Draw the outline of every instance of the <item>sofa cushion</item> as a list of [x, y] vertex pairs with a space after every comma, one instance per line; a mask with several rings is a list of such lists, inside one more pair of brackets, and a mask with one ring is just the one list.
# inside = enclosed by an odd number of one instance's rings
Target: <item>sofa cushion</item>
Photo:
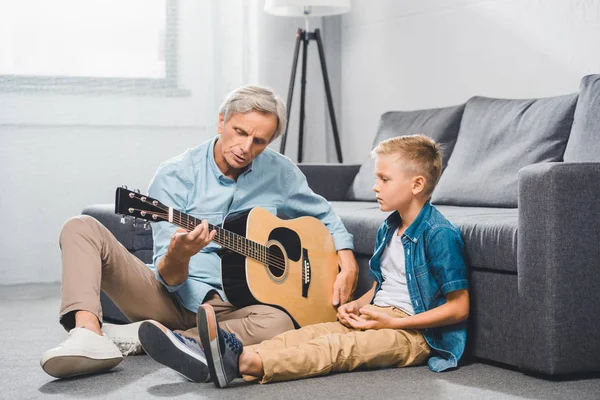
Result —
[[[380, 119], [377, 133], [372, 145], [372, 149], [382, 141], [394, 137], [410, 134], [424, 134], [444, 145], [443, 167], [445, 167], [448, 159], [452, 153], [456, 140], [464, 107], [464, 105], [451, 107], [414, 111], [393, 111], [383, 114]], [[350, 200], [375, 201], [375, 196], [372, 188], [375, 182], [374, 171], [374, 160], [370, 157], [362, 164], [346, 196]]]
[[475, 97], [467, 102], [463, 116], [457, 141], [447, 166], [432, 196], [432, 203], [437, 204], [485, 207], [517, 207], [517, 176], [519, 169], [528, 165], [543, 162], [561, 161], [571, 129], [577, 94], [549, 98], [525, 100], [510, 100]]
[[[443, 206], [436, 206], [442, 214], [459, 228], [463, 236], [468, 264], [472, 268], [506, 271], [516, 273], [517, 269], [517, 232], [518, 220], [517, 209]], [[378, 228], [390, 213], [380, 211], [378, 205], [370, 202], [355, 202], [356, 207], [352, 208], [349, 203], [331, 202], [332, 206], [337, 215], [341, 218], [347, 230], [354, 235], [355, 253], [371, 256], [373, 252]]]
[[600, 125], [600, 75], [589, 75], [582, 79], [571, 132], [564, 154], [564, 161], [600, 161], [600, 132], [597, 130]]

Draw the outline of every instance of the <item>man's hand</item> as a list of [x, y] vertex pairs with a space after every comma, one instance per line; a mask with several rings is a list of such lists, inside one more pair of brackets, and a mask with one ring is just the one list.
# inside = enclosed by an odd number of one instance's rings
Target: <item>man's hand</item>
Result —
[[357, 301], [353, 301], [344, 304], [338, 307], [337, 313], [337, 317], [338, 321], [347, 327], [353, 327], [348, 323], [349, 314], [358, 315], [359, 309], [359, 305]]
[[188, 272], [190, 258], [196, 254], [213, 240], [216, 234], [216, 230], [209, 232], [208, 222], [204, 220], [190, 232], [183, 229], [178, 229], [172, 237], [167, 251], [165, 255], [159, 262], [157, 267], [160, 275], [166, 284], [174, 286], [182, 283], [187, 279], [189, 271]]
[[171, 240], [168, 251], [172, 253], [177, 259], [189, 259], [199, 252], [213, 240], [216, 234], [216, 230], [209, 231], [208, 223], [207, 220], [202, 220], [201, 224], [197, 225], [192, 231], [187, 231], [181, 228], [176, 231]]
[[350, 300], [351, 296], [355, 289], [358, 277], [358, 266], [352, 250], [345, 249], [345, 250], [338, 250], [338, 262], [341, 270], [337, 277], [333, 287], [333, 305], [336, 306], [346, 303]]
[[355, 329], [365, 330], [370, 329], [380, 329], [393, 328], [393, 322], [395, 318], [387, 314], [376, 311], [364, 307], [360, 309], [360, 316], [353, 314], [348, 314], [348, 318], [347, 321], [350, 326]]

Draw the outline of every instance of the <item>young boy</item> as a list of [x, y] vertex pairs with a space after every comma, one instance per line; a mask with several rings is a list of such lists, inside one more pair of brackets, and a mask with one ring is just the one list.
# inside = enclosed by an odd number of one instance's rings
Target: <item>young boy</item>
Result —
[[224, 387], [242, 374], [247, 381], [258, 380], [262, 383], [303, 378], [360, 368], [401, 367], [428, 363], [430, 369], [437, 372], [456, 367], [465, 347], [466, 337], [466, 322], [469, 312], [469, 295], [463, 243], [459, 230], [428, 202], [441, 173], [442, 157], [440, 146], [423, 134], [392, 138], [382, 142], [374, 149], [376, 182], [374, 189], [381, 211], [394, 211], [378, 229], [374, 254], [370, 261], [370, 272], [375, 281], [371, 290], [358, 299], [337, 308], [339, 322], [319, 324], [286, 332], [257, 345], [244, 347], [235, 336], [219, 329], [213, 309], [209, 304], [200, 305], [197, 316], [199, 333], [213, 382], [219, 387]]

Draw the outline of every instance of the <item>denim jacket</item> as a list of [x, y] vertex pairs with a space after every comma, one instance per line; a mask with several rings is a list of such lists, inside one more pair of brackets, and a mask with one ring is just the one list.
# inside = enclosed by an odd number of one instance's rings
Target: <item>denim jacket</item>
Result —
[[[415, 220], [401, 236], [404, 249], [407, 284], [411, 301], [416, 314], [432, 309], [446, 303], [446, 295], [450, 292], [468, 288], [467, 270], [464, 258], [464, 244], [459, 230], [451, 223], [428, 201], [423, 207]], [[456, 367], [464, 351], [466, 342], [466, 322], [435, 328], [423, 329], [422, 332], [427, 342], [433, 351], [427, 365], [432, 371], [439, 372]], [[370, 273], [377, 283], [376, 292], [380, 289], [384, 278], [381, 272], [381, 258], [385, 248], [401, 222], [401, 218], [398, 212], [393, 212], [378, 229], [374, 254], [370, 261]]]

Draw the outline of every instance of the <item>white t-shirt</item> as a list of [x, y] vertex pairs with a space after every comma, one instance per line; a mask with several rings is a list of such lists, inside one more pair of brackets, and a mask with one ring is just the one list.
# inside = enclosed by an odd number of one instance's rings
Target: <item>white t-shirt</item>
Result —
[[414, 315], [414, 310], [411, 302], [406, 279], [404, 248], [401, 240], [401, 236], [397, 236], [398, 230], [396, 230], [393, 236], [387, 245], [382, 255], [381, 264], [381, 270], [383, 278], [382, 286], [375, 296], [373, 303], [379, 306], [394, 306], [404, 311], [410, 315]]

